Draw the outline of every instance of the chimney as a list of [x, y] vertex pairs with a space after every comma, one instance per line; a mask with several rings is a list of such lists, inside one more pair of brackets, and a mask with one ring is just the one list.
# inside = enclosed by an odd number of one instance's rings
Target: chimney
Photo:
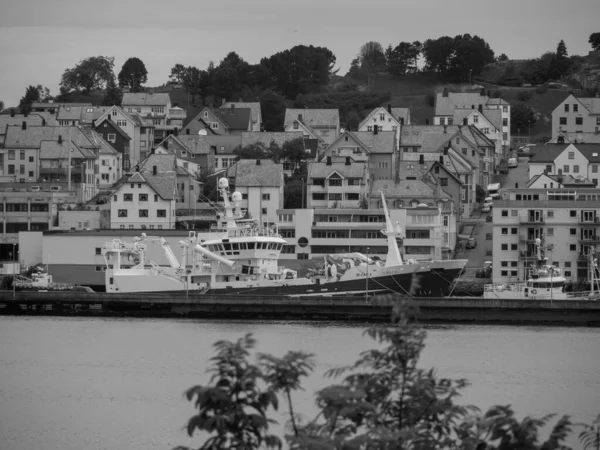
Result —
[[346, 156], [346, 160], [345, 165], [351, 165], [351, 158], [348, 156]]
[[62, 135], [59, 135], [58, 138], [58, 143], [61, 144], [62, 144]]
[[153, 167], [153, 172], [152, 170], [153, 175], [157, 175], [157, 167], [155, 164]]
[[390, 113], [392, 113], [391, 107], [391, 104], [388, 104], [388, 108], [386, 109], [388, 109], [388, 113], [392, 114]]
[[174, 135], [177, 136], [178, 136], [179, 131], [178, 127], [175, 127], [174, 130]]
[[188, 128], [186, 128], [186, 135], [190, 135], [190, 129]]
[[424, 156], [425, 155], [421, 154], [419, 156], [419, 164], [423, 165], [424, 163]]
[[443, 97], [446, 97], [447, 99], [448, 95], [448, 89], [446, 88], [444, 88], [443, 93]]
[[479, 104], [478, 107], [479, 112], [482, 113], [483, 105]]
[[303, 114], [298, 114], [298, 121], [302, 122], [302, 117], [303, 119], [302, 115]]
[[475, 109], [475, 105], [471, 105], [471, 109]]
[[463, 125], [466, 125], [464, 126], [468, 125], [468, 118], [466, 117], [464, 118], [463, 119]]
[[27, 125], [26, 121], [23, 121], [22, 124], [22, 130], [26, 130], [27, 129]]
[[15, 110], [13, 109], [11, 109], [10, 117], [11, 115], [11, 117], [15, 117]]
[[326, 165], [332, 165], [331, 156], [327, 156], [326, 161]]
[[449, 147], [444, 147], [443, 151], [443, 155], [445, 156], [448, 155], [448, 152], [451, 147], [450, 146], [450, 142], [448, 146]]
[[486, 95], [486, 91], [485, 88], [481, 88], [480, 95], [480, 96], [484, 96]]
[[425, 119], [425, 125], [429, 125], [429, 119]]
[[235, 104], [232, 103], [230, 109], [230, 114], [233, 114], [231, 115], [235, 114]]
[[404, 125], [404, 119], [403, 117], [399, 117], [399, 121], [400, 125]]
[[45, 119], [42, 118], [42, 126], [46, 126], [46, 122]]
[[442, 166], [444, 164], [444, 160], [442, 155], [440, 155], [439, 158], [439, 162]]
[[374, 125], [373, 129], [373, 133], [374, 135], [378, 135], [378, 125]]
[[260, 159], [256, 159], [256, 165], [259, 166], [261, 165], [261, 161]]

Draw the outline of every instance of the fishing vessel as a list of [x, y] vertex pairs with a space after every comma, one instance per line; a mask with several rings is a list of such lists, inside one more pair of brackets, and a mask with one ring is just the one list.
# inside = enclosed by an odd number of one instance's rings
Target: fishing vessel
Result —
[[568, 280], [562, 274], [560, 268], [548, 263], [548, 259], [543, 257], [540, 238], [536, 242], [536, 255], [537, 263], [527, 267], [527, 280], [523, 283], [488, 284], [484, 286], [484, 298], [496, 299], [565, 300], [578, 300], [589, 299], [596, 300], [600, 299], [600, 287], [598, 283], [600, 273], [596, 253], [590, 250], [589, 256], [590, 279], [591, 291], [567, 291]]
[[[180, 261], [163, 237], [142, 235], [129, 244], [118, 239], [105, 243], [102, 250], [106, 263], [106, 291], [114, 293], [161, 292], [172, 296], [191, 293], [213, 295], [234, 295], [259, 296], [263, 295], [310, 296], [364, 295], [391, 292], [413, 297], [445, 296], [450, 285], [460, 274], [468, 260], [404, 261], [400, 253], [401, 229], [392, 224], [383, 193], [382, 197], [387, 227], [381, 231], [388, 239], [388, 254], [384, 261], [358, 253], [325, 255], [322, 266], [299, 278], [297, 272], [279, 265], [279, 257], [285, 241], [280, 235], [276, 226], [265, 228], [255, 219], [245, 219], [239, 205], [242, 195], [234, 191], [229, 200], [228, 180], [222, 177], [219, 181], [219, 189], [224, 201], [226, 225], [220, 236], [203, 241], [192, 230], [186, 239], [179, 241], [181, 256]], [[162, 246], [170, 266], [163, 267], [146, 258], [147, 246], [153, 243]]]

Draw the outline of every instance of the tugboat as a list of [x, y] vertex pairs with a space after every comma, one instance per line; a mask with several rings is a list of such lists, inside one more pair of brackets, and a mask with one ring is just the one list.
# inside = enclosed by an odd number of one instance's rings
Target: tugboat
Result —
[[599, 273], [598, 262], [594, 252], [590, 252], [589, 261], [591, 272], [591, 291], [585, 291], [569, 292], [565, 290], [567, 280], [562, 274], [560, 268], [547, 263], [547, 259], [542, 256], [541, 242], [539, 238], [535, 242], [536, 248], [537, 264], [527, 267], [527, 281], [523, 283], [489, 284], [484, 286], [483, 298], [495, 299], [566, 300], [600, 299], [600, 291], [597, 286]]
[[[281, 250], [286, 242], [280, 235], [276, 226], [262, 228], [256, 219], [244, 219], [240, 206], [241, 194], [235, 191], [229, 201], [228, 180], [222, 177], [219, 181], [219, 189], [224, 200], [226, 227], [218, 238], [202, 241], [194, 232], [190, 232], [187, 239], [179, 241], [182, 257], [180, 263], [164, 238], [142, 234], [131, 243], [125, 243], [118, 239], [105, 243], [102, 250], [107, 265], [106, 276], [106, 290], [111, 293], [164, 292], [167, 298], [190, 293], [212, 295], [242, 295], [251, 297], [269, 295], [292, 296], [345, 296], [392, 292], [412, 297], [425, 296], [443, 296], [468, 260], [414, 261], [403, 262], [398, 243], [401, 233], [400, 228], [392, 225], [383, 193], [381, 194], [386, 220], [386, 228], [381, 232], [388, 237], [388, 254], [385, 262], [359, 253], [327, 255], [322, 270], [313, 272], [307, 277], [299, 278], [296, 271], [278, 265]], [[162, 267], [146, 258], [146, 243], [158, 242], [162, 247], [171, 267]]]

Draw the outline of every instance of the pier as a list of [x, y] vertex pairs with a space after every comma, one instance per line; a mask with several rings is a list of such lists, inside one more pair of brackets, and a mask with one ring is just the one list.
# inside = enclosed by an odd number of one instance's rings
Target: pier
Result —
[[[166, 294], [158, 293], [124, 294], [48, 291], [0, 291], [0, 315], [104, 316], [115, 317], [151, 317], [247, 319], [355, 321], [376, 322], [389, 321], [394, 301], [390, 296], [372, 297], [308, 297], [287, 298], [278, 296], [256, 297], [239, 295], [225, 296], [212, 296], [189, 293]], [[487, 299], [474, 297], [418, 298], [413, 301], [420, 309], [419, 320], [426, 323], [468, 323], [531, 324], [600, 326], [600, 301], [586, 300], [539, 300]]]

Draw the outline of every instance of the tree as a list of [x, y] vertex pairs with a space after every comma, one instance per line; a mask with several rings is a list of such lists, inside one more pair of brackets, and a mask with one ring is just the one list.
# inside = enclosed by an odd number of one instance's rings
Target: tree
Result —
[[196, 96], [200, 94], [202, 96], [203, 102], [206, 95], [206, 86], [209, 84], [207, 79], [208, 75], [206, 72], [201, 70], [194, 66], [190, 66], [186, 67], [181, 64], [176, 64], [171, 70], [169, 77], [172, 81], [182, 85], [182, 88], [191, 95], [192, 104], [194, 104]]
[[96, 56], [87, 58], [81, 61], [73, 68], [65, 70], [61, 79], [60, 86], [69, 91], [82, 89], [87, 95], [91, 90], [103, 89], [110, 79], [114, 77], [113, 71], [114, 61], [113, 57]]
[[351, 109], [346, 116], [345, 122], [346, 128], [349, 131], [357, 131], [361, 121], [360, 117], [355, 109]]
[[238, 160], [241, 159], [265, 159], [270, 157], [269, 152], [265, 145], [259, 142], [248, 145], [244, 147], [238, 147], [233, 151], [236, 156]]
[[517, 103], [515, 106], [511, 107], [511, 123], [514, 129], [523, 131], [528, 129], [529, 125], [536, 123], [536, 118], [535, 114], [533, 110], [523, 103]]
[[451, 60], [454, 50], [452, 38], [445, 36], [434, 40], [429, 39], [424, 42], [422, 51], [425, 62], [425, 69], [429, 71], [441, 73], [446, 73], [449, 69]]
[[118, 75], [118, 79], [120, 87], [128, 87], [132, 93], [139, 92], [141, 88], [141, 85], [147, 82], [147, 70], [143, 62], [138, 57], [131, 57], [124, 63]]
[[106, 91], [105, 95], [103, 99], [103, 106], [120, 106], [122, 101], [123, 93], [121, 89], [117, 85], [115, 81], [114, 77], [109, 80], [107, 84]]
[[28, 114], [31, 112], [33, 103], [41, 101], [40, 93], [40, 89], [35, 86], [31, 85], [26, 88], [25, 94], [20, 100], [19, 106], [22, 114]]
[[499, 55], [497, 59], [499, 61], [508, 61], [509, 58], [508, 57], [505, 53], [503, 53]]
[[365, 69], [369, 72], [375, 72], [385, 70], [386, 64], [385, 54], [382, 46], [379, 42], [371, 41], [362, 45], [359, 50], [358, 57], [361, 68]]
[[588, 41], [591, 45], [593, 50], [595, 51], [600, 50], [600, 32], [596, 32], [591, 34]]
[[390, 45], [386, 51], [386, 59], [388, 72], [393, 75], [405, 75], [406, 73], [417, 72], [417, 61], [422, 47], [420, 42], [416, 41], [412, 43], [406, 42], [401, 42], [394, 48]]
[[568, 57], [566, 46], [562, 39], [557, 46], [556, 52], [550, 63], [548, 70], [548, 79], [558, 79], [569, 69], [571, 65], [571, 61]]
[[272, 90], [266, 90], [261, 93], [260, 98], [261, 109], [263, 126], [265, 130], [272, 131], [283, 131], [283, 126], [285, 114], [286, 106], [285, 98]]
[[5, 105], [3, 101], [0, 100], [0, 112], [2, 112], [4, 108]]
[[[392, 324], [371, 326], [363, 333], [374, 341], [374, 348], [361, 353], [352, 365], [329, 370], [326, 375], [337, 380], [316, 393], [316, 402], [320, 411], [312, 421], [299, 420], [293, 405], [293, 393], [302, 388], [302, 381], [315, 369], [314, 355], [295, 350], [280, 357], [260, 353], [251, 358], [256, 342], [250, 334], [233, 342], [221, 340], [214, 344], [215, 352], [209, 372], [213, 374], [210, 385], [194, 386], [186, 391], [186, 397], [194, 403], [199, 412], [188, 420], [187, 430], [190, 437], [196, 429], [211, 433], [201, 449], [237, 448], [250, 450], [281, 445], [279, 438], [269, 434], [270, 412], [280, 406], [279, 395], [283, 397], [290, 415], [291, 430], [285, 437], [290, 448], [296, 450], [440, 450], [445, 449], [476, 450], [567, 450], [563, 442], [571, 434], [573, 425], [568, 416], [561, 417], [551, 429], [547, 440], [540, 442], [540, 429], [552, 419], [553, 414], [541, 418], [529, 417], [519, 421], [510, 406], [495, 406], [483, 413], [475, 406], [457, 404], [456, 400], [468, 383], [464, 379], [455, 380], [438, 377], [433, 369], [424, 369], [417, 366], [425, 345], [426, 331], [413, 319], [419, 312], [411, 301], [387, 294], [378, 300], [395, 302]], [[586, 428], [580, 437], [587, 450], [596, 449], [597, 423]]]
[[600, 450], [600, 415], [598, 415], [591, 425], [587, 424], [581, 424], [584, 428], [582, 432], [580, 433], [579, 438], [580, 441], [583, 445], [584, 450]]
[[556, 58], [558, 59], [562, 59], [567, 58], [568, 55], [566, 46], [564, 42], [564, 40], [561, 40], [557, 46], [556, 54]]

